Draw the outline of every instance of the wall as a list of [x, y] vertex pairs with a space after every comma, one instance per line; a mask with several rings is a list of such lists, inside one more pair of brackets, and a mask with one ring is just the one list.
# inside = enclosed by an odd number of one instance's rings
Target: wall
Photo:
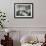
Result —
[[[0, 10], [4, 11], [5, 13], [6, 11], [7, 20], [9, 20], [9, 22], [6, 21], [5, 24], [6, 27], [46, 27], [46, 7], [45, 3], [46, 5], [46, 0], [0, 0]], [[14, 3], [17, 3], [20, 2], [18, 3], [22, 2], [20, 3], [24, 2], [28, 3], [26, 2], [31, 3], [33, 2], [34, 6], [33, 7], [33, 14], [34, 18], [29, 18], [31, 19], [27, 18], [28, 19], [20, 18], [16, 19], [18, 18], [14, 18]]]
[[[5, 27], [8, 27], [8, 30], [10, 28], [13, 32], [13, 30], [16, 31], [20, 31], [20, 37], [23, 35], [28, 33], [29, 32], [30, 34], [31, 31], [46, 31], [46, 7], [45, 3], [46, 5], [46, 0], [0, 0], [0, 10], [1, 10], [6, 13], [7, 19], [5, 23]], [[33, 3], [34, 4], [33, 7], [33, 14], [34, 18], [29, 18], [31, 19], [27, 18], [23, 19], [25, 18], [17, 18], [19, 19], [15, 18], [14, 17], [14, 3], [18, 3], [22, 2], [20, 3], [24, 2], [22, 3], [27, 2], [25, 3], [29, 2], [27, 3]], [[21, 44], [17, 43], [16, 43], [17, 46]], [[18, 38], [17, 35], [16, 33], [16, 37]], [[43, 32], [45, 33], [46, 33], [46, 32]], [[8, 21], [9, 21], [9, 22], [8, 23]], [[23, 33], [23, 31], [24, 31], [24, 32]], [[25, 31], [26, 31], [26, 32], [25, 33]], [[36, 32], [36, 33], [37, 33], [38, 32]], [[17, 39], [17, 40], [18, 40], [19, 39]], [[15, 46], [15, 45], [14, 44], [14, 46]]]

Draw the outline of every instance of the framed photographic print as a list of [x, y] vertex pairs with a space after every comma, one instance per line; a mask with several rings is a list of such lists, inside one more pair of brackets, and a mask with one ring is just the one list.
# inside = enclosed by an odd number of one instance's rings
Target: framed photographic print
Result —
[[33, 3], [14, 3], [14, 17], [17, 18], [32, 18], [33, 16]]

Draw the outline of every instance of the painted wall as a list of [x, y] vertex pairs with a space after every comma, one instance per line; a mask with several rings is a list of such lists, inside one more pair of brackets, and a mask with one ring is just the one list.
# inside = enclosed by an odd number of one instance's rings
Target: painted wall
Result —
[[[0, 10], [1, 10], [5, 12], [6, 12], [7, 20], [5, 23], [5, 26], [8, 27], [46, 27], [46, 7], [45, 3], [46, 5], [46, 0], [0, 0]], [[34, 4], [33, 9], [33, 14], [34, 18], [29, 18], [31, 19], [27, 18], [28, 19], [20, 18], [16, 19], [18, 18], [14, 18], [14, 3], [20, 3], [21, 2], [22, 3], [27, 2], [25, 3], [29, 2], [27, 3], [33, 3]], [[9, 19], [9, 23], [8, 21]]]

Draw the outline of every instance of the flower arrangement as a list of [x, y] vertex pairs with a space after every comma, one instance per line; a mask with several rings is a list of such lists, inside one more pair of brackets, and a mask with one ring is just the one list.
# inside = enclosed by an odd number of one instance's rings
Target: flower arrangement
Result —
[[6, 19], [6, 16], [4, 12], [0, 11], [0, 27], [3, 28], [4, 27], [3, 24], [4, 26], [3, 22], [4, 23]]

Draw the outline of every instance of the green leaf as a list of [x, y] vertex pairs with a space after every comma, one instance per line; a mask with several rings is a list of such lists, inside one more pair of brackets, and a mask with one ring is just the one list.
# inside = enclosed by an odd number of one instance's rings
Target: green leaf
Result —
[[0, 22], [0, 24], [1, 24], [1, 23]]
[[1, 11], [0, 13], [2, 13]]
[[5, 13], [4, 12], [4, 14], [5, 14]]
[[2, 17], [7, 17], [5, 16], [4, 16]]
[[1, 17], [1, 16], [0, 15], [0, 17]]
[[1, 18], [2, 16], [3, 15], [0, 16]]
[[7, 19], [1, 19], [3, 21]]
[[3, 25], [0, 26], [3, 28]]
[[0, 22], [1, 24], [1, 20]]

